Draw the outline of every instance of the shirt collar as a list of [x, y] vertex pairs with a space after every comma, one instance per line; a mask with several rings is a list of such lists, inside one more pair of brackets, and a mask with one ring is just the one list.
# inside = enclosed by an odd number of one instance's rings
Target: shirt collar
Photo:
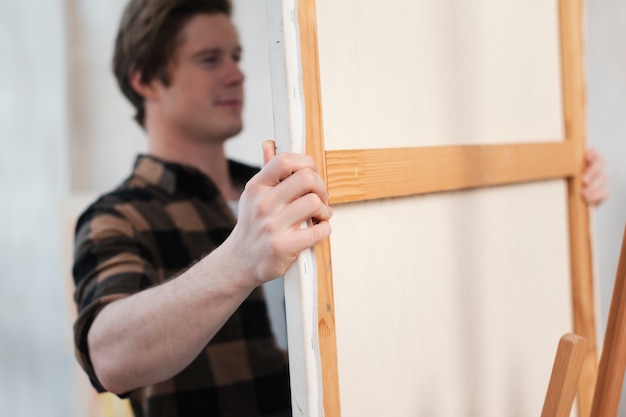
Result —
[[[180, 187], [185, 188], [195, 183], [194, 189], [201, 183], [206, 192], [213, 194], [217, 193], [217, 189], [211, 179], [199, 170], [191, 166], [172, 162], [167, 162], [150, 155], [142, 154], [137, 156], [134, 167], [133, 175], [142, 179], [151, 185], [161, 189], [170, 194], [174, 194]], [[253, 175], [258, 172], [258, 168], [246, 165], [235, 161], [229, 160], [229, 171], [232, 178], [237, 184], [245, 185]]]

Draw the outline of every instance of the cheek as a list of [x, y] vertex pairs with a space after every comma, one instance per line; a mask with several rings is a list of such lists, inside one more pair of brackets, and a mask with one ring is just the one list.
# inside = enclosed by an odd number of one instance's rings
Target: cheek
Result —
[[187, 82], [177, 91], [173, 102], [179, 107], [179, 111], [191, 112], [195, 109], [205, 108], [211, 104], [211, 99], [210, 90], [205, 88], [205, 86], [199, 83]]
[[217, 97], [215, 89], [213, 84], [202, 80], [198, 80], [195, 82], [191, 82], [187, 83], [185, 90], [188, 98], [195, 103], [195, 105], [207, 106], [211, 106], [216, 98]]

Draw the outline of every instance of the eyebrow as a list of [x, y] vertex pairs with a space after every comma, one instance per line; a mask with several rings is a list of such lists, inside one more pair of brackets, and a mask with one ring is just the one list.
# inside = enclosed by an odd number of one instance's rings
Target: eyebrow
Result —
[[[192, 54], [193, 59], [194, 58], [198, 58], [206, 55], [217, 54], [225, 52], [225, 49], [220, 47], [215, 47], [217, 48], [208, 48], [202, 49]], [[232, 52], [241, 53], [242, 53], [242, 47], [239, 45], [237, 45]]]

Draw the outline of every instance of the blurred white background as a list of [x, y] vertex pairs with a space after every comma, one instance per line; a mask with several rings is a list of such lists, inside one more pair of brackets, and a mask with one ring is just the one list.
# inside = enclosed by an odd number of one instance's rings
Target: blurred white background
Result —
[[[59, 417], [86, 416], [85, 399], [80, 394], [85, 379], [76, 371], [71, 342], [71, 324], [74, 311], [69, 280], [71, 231], [73, 218], [93, 196], [113, 187], [129, 173], [136, 153], [144, 149], [145, 143], [142, 132], [132, 121], [132, 109], [119, 92], [110, 71], [113, 38], [125, 1], [47, 0], [0, 0], [0, 409], [0, 416], [22, 417], [43, 416]], [[588, 0], [587, 5], [586, 41], [588, 104], [588, 140], [606, 158], [612, 196], [594, 212], [599, 280], [600, 334], [602, 338], [624, 228], [626, 209], [626, 132], [626, 4], [623, 0]], [[273, 127], [264, 2], [257, 0], [235, 0], [235, 19], [243, 40], [247, 99], [244, 132], [229, 144], [229, 154], [249, 163], [261, 164], [260, 143], [273, 136]], [[276, 333], [282, 344], [286, 343], [282, 311], [281, 282], [269, 287]], [[626, 407], [622, 406], [621, 416], [626, 416]]]
[[[74, 0], [0, 0], [0, 202], [0, 377], [0, 416], [24, 417], [41, 416], [90, 416], [85, 377], [77, 371], [73, 353], [71, 326], [75, 312], [71, 297], [71, 244], [74, 218], [94, 196], [112, 188], [129, 174], [136, 154], [145, 148], [144, 132], [133, 122], [133, 109], [120, 93], [111, 71], [111, 58], [114, 38], [125, 0], [110, 0], [101, 2]], [[273, 118], [264, 2], [256, 0], [235, 0], [235, 19], [244, 49], [242, 65], [246, 78], [245, 130], [228, 144], [229, 154], [245, 162], [258, 165], [262, 162], [261, 142], [273, 137]], [[268, 284], [266, 289], [272, 300], [270, 312], [280, 345], [286, 346], [281, 280]]]

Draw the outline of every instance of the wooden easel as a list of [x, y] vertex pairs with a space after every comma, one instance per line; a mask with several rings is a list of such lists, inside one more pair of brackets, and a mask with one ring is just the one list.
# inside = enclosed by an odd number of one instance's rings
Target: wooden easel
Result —
[[[603, 346], [593, 398], [592, 407], [590, 413], [580, 413], [578, 417], [616, 417], [618, 412], [624, 376], [626, 368], [626, 228], [625, 228], [621, 251], [614, 286]], [[580, 370], [584, 359], [586, 340], [580, 336], [570, 333], [563, 336], [560, 340], [544, 405], [542, 417], [568, 417], [576, 392]]]
[[552, 372], [542, 412], [541, 417], [569, 417], [576, 394], [578, 382], [582, 365], [584, 360], [587, 344], [586, 339], [571, 333], [562, 336], [559, 342]]
[[590, 417], [613, 417], [617, 415], [626, 365], [626, 229], [625, 229], [620, 256], [612, 297], [597, 378]]

